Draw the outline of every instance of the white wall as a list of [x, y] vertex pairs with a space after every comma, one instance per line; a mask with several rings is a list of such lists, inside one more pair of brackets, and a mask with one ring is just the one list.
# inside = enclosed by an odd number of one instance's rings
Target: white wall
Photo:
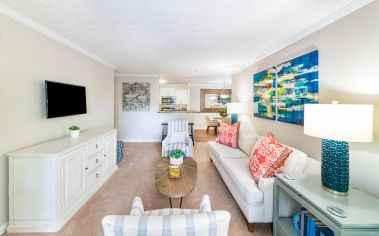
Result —
[[[115, 120], [116, 126], [119, 130], [119, 138], [129, 142], [154, 142], [161, 141], [161, 123], [173, 119], [185, 119], [195, 123], [194, 129], [202, 129], [206, 128], [204, 115], [214, 116], [218, 116], [218, 113], [158, 113], [160, 100], [159, 95], [159, 84], [160, 76], [136, 76], [120, 75], [115, 77]], [[122, 82], [149, 82], [151, 90], [150, 99], [150, 112], [127, 112], [122, 110]], [[209, 89], [216, 88], [223, 88], [223, 85], [210, 85], [190, 84], [190, 110], [199, 111], [200, 109], [200, 89], [205, 88]], [[231, 88], [231, 86], [227, 84], [226, 88]]]
[[[122, 76], [120, 77], [116, 76], [115, 81], [115, 107], [116, 125], [119, 131], [119, 138], [126, 141], [133, 142], [139, 141], [144, 142], [156, 142], [161, 140], [161, 123], [166, 122], [171, 119], [186, 119], [193, 123], [194, 119], [194, 113], [158, 113], [159, 109], [159, 82], [160, 76]], [[122, 110], [122, 86], [123, 82], [150, 82], [150, 112], [127, 112]]]
[[[74, 124], [78, 125], [83, 129], [99, 127], [114, 127], [114, 102], [113, 97], [114, 89], [113, 70], [59, 43], [0, 13], [0, 138], [0, 227], [8, 221], [8, 160], [5, 154], [10, 151], [62, 136], [68, 135], [68, 126]], [[88, 114], [60, 118], [46, 119], [45, 113], [44, 80], [50, 80], [86, 86]]]
[[[244, 124], [244, 129], [254, 131], [262, 135], [269, 131], [273, 132], [282, 142], [300, 149], [316, 159], [320, 159], [320, 139], [313, 138], [303, 134], [303, 126], [294, 125], [285, 123], [256, 118], [252, 116], [252, 105], [251, 100], [253, 93], [252, 78], [253, 74], [274, 65], [316, 49], [319, 49], [319, 89], [320, 103], [329, 103], [333, 100], [337, 100], [341, 103], [375, 104], [374, 142], [363, 144], [351, 143], [351, 167], [352, 183], [379, 197], [379, 187], [373, 187], [363, 183], [379, 183], [379, 177], [377, 172], [379, 166], [379, 76], [377, 71], [379, 67], [379, 0], [374, 2], [344, 18], [309, 36], [258, 62], [233, 76], [233, 101], [250, 101], [250, 108], [249, 115], [243, 115], [240, 119]], [[362, 154], [363, 151], [371, 154]]]

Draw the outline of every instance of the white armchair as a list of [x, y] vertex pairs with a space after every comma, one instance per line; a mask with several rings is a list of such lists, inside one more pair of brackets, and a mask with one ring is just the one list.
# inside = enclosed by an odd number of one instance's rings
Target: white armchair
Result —
[[[162, 141], [162, 157], [168, 157], [171, 151], [176, 150], [182, 150], [185, 155], [185, 157], [193, 157], [193, 144], [192, 140], [189, 135], [188, 126], [188, 121], [186, 120], [172, 120], [168, 121], [168, 127], [167, 134], [166, 138]], [[181, 135], [183, 135], [183, 138], [181, 138]]]
[[210, 201], [208, 195], [204, 195], [201, 202], [199, 209], [186, 209], [170, 208], [148, 211], [144, 211], [142, 200], [138, 197], [134, 198], [130, 215], [113, 215], [105, 216], [102, 221], [102, 224], [105, 236], [116, 236], [150, 235], [189, 235], [204, 236], [208, 235], [227, 236], [229, 227], [230, 217], [230, 213], [226, 211], [212, 211]]

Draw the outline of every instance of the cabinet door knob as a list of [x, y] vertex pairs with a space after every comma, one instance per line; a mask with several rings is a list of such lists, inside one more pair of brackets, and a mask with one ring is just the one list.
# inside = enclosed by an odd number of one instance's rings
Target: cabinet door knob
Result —
[[100, 160], [96, 159], [96, 163], [99, 163], [99, 161]]
[[104, 158], [105, 157], [108, 155], [104, 154]]
[[99, 176], [98, 172], [97, 174], [96, 172], [96, 178], [100, 177]]
[[85, 170], [88, 170], [88, 167], [85, 167]]
[[96, 144], [95, 146], [96, 150], [98, 148], [98, 144]]

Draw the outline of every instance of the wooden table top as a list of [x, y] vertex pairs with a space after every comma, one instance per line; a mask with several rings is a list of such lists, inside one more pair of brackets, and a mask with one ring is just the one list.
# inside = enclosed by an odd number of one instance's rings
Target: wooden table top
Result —
[[161, 158], [157, 163], [155, 170], [155, 182], [156, 188], [161, 195], [170, 198], [179, 198], [183, 197], [193, 190], [196, 184], [197, 180], [197, 173], [198, 169], [196, 161], [191, 158], [184, 158], [183, 164], [180, 165], [182, 178], [176, 179], [169, 179], [169, 158]]

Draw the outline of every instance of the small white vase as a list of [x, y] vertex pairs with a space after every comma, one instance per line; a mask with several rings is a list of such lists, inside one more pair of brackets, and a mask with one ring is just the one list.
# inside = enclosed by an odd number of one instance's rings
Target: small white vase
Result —
[[183, 154], [180, 158], [176, 159], [177, 158], [170, 157], [170, 164], [173, 165], [181, 165], [183, 162]]
[[78, 138], [80, 134], [80, 130], [74, 130], [70, 131], [71, 138]]

